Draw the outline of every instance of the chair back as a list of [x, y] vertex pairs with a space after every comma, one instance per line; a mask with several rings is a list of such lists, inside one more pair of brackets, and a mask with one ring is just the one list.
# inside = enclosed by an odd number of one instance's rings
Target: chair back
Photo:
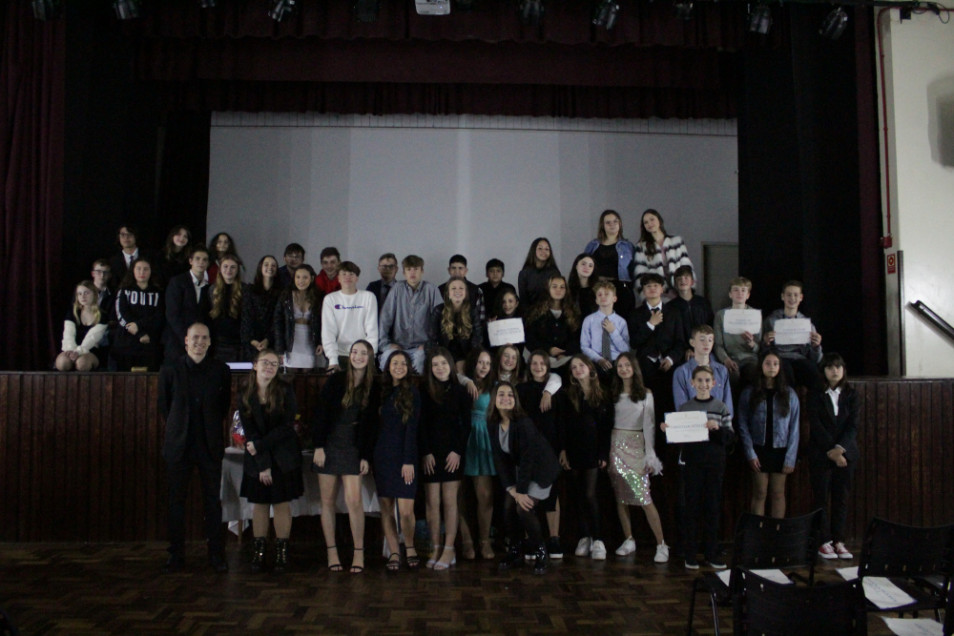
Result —
[[858, 571], [859, 578], [866, 576], [901, 577], [924, 577], [938, 574], [944, 577], [944, 589], [947, 589], [950, 580], [954, 547], [954, 524], [936, 527], [918, 527], [899, 524], [875, 517], [869, 524], [863, 544]]
[[818, 510], [800, 517], [781, 519], [770, 518], [744, 512], [737, 521], [732, 558], [732, 575], [730, 588], [741, 589], [740, 570], [808, 568], [808, 584], [814, 584], [814, 567], [816, 562], [822, 511]]
[[771, 636], [803, 636], [807, 634], [831, 634], [862, 635], [867, 634], [867, 620], [863, 588], [860, 579], [832, 584], [820, 584], [812, 587], [778, 584], [750, 572], [745, 572], [743, 612], [742, 619], [744, 633]]

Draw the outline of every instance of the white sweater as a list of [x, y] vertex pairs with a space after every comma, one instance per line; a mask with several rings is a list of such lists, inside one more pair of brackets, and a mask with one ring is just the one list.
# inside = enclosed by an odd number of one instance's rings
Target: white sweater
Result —
[[358, 340], [366, 340], [376, 349], [378, 342], [378, 314], [377, 299], [373, 293], [359, 290], [353, 295], [346, 295], [340, 290], [326, 295], [323, 302], [321, 336], [324, 353], [330, 364], [337, 364], [338, 356], [347, 356], [353, 343]]

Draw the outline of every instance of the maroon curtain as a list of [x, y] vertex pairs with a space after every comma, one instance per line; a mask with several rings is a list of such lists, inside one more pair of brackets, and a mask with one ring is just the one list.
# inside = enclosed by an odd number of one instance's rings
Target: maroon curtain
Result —
[[65, 81], [65, 26], [63, 21], [44, 22], [34, 19], [28, 2], [5, 2], [0, 10], [0, 307], [3, 328], [0, 332], [0, 369], [34, 369], [48, 367], [58, 346], [62, 331], [64, 287], [60, 281], [60, 256], [62, 239], [64, 103]]

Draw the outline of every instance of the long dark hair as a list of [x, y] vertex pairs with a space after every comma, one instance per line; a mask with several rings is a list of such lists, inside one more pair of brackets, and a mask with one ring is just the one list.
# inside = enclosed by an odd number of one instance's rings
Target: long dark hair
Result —
[[[262, 294], [277, 293], [278, 289], [277, 280], [277, 269], [278, 261], [273, 255], [266, 255], [261, 258], [256, 267], [255, 274], [252, 285], [253, 292], [257, 294]], [[266, 258], [270, 258], [276, 262], [276, 275], [273, 281], [272, 287], [268, 290], [265, 289], [264, 284], [264, 277], [262, 273], [262, 268]]]
[[135, 266], [139, 263], [146, 263], [150, 268], [150, 277], [147, 283], [147, 287], [155, 284], [154, 280], [158, 274], [154, 269], [153, 265], [148, 259], [140, 257], [134, 260], [129, 267], [120, 285], [120, 289], [130, 288], [128, 289], [139, 288], [134, 274]]
[[427, 379], [427, 387], [428, 393], [433, 401], [439, 404], [443, 402], [443, 390], [439, 381], [437, 380], [432, 371], [432, 362], [437, 357], [442, 357], [449, 363], [451, 376], [449, 380], [454, 382], [454, 373], [455, 361], [453, 356], [449, 350], [444, 347], [437, 346], [428, 351], [425, 362], [425, 375]]
[[569, 272], [567, 281], [568, 291], [573, 292], [576, 296], [582, 287], [581, 281], [577, 270], [577, 266], [580, 261], [585, 258], [590, 258], [594, 263], [594, 271], [591, 275], [588, 281], [587, 287], [592, 287], [596, 276], [595, 265], [595, 259], [591, 254], [581, 253], [574, 260], [571, 268]]
[[[395, 408], [400, 415], [402, 423], [406, 424], [414, 412], [414, 399], [413, 390], [410, 378], [414, 371], [410, 356], [402, 350], [397, 350], [390, 355], [383, 374], [382, 405], [393, 392], [395, 397], [394, 402]], [[393, 378], [390, 373], [390, 363], [397, 355], [404, 358], [408, 369], [407, 374], [395, 386]]]
[[[845, 391], [851, 390], [851, 386], [848, 380], [848, 374], [847, 367], [843, 358], [839, 353], [831, 352], [824, 354], [819, 366], [822, 371], [829, 367], [841, 367], [844, 371], [842, 379], [834, 388], [839, 388]], [[828, 384], [826, 377], [826, 385]]]
[[626, 240], [623, 233], [623, 223], [621, 215], [616, 211], [611, 209], [607, 209], [600, 215], [598, 229], [597, 238], [601, 244], [608, 238], [604, 226], [604, 221], [607, 216], [612, 215], [618, 219], [619, 223], [619, 232], [617, 236], [617, 241], [621, 241]]
[[654, 209], [647, 209], [642, 214], [640, 222], [640, 242], [644, 244], [644, 248], [647, 255], [651, 256], [655, 255], [658, 250], [655, 239], [645, 228], [643, 222], [647, 214], [651, 214], [657, 218], [659, 222], [660, 230], [666, 238], [670, 236], [666, 231], [663, 219], [660, 213]]
[[624, 358], [632, 365], [633, 371], [633, 375], [629, 397], [634, 402], [638, 402], [645, 399], [648, 391], [644, 384], [644, 380], [638, 362], [636, 354], [631, 351], [627, 351], [620, 354], [614, 364], [614, 372], [611, 393], [611, 398], [614, 403], [618, 401], [623, 392], [623, 381], [618, 374], [617, 368], [620, 359]]
[[299, 270], [303, 269], [310, 273], [310, 282], [308, 288], [304, 290], [305, 300], [309, 303], [311, 310], [320, 312], [322, 308], [321, 305], [322, 297], [319, 292], [319, 290], [315, 284], [315, 278], [316, 274], [314, 268], [308, 264], [301, 264], [292, 275], [292, 284], [285, 291], [294, 304], [295, 296], [295, 292], [299, 291], [294, 282], [295, 275]]
[[[215, 262], [226, 255], [237, 255], [237, 248], [234, 240], [228, 233], [220, 232], [213, 236], [209, 243], [208, 248], [212, 261]], [[225, 236], [229, 241], [229, 246], [225, 253], [221, 254], [218, 251], [216, 245], [217, 241], [220, 236]]]
[[497, 384], [491, 392], [491, 398], [487, 413], [487, 422], [489, 426], [494, 426], [499, 424], [503, 418], [496, 406], [496, 397], [498, 392], [504, 387], [508, 387], [513, 391], [514, 401], [514, 407], [511, 412], [509, 419], [512, 422], [526, 416], [520, 404], [518, 394], [513, 384], [505, 381]]
[[575, 331], [580, 324], [580, 311], [573, 299], [573, 295], [565, 279], [562, 275], [558, 274], [551, 277], [548, 282], [546, 296], [542, 299], [532, 308], [527, 317], [527, 323], [531, 324], [550, 311], [553, 300], [550, 294], [550, 286], [556, 280], [562, 280], [567, 288], [566, 294], [561, 302], [562, 317], [567, 323], [570, 330]]
[[773, 387], [779, 407], [778, 413], [783, 416], [788, 414], [790, 406], [790, 397], [788, 389], [788, 382], [785, 376], [784, 370], [781, 366], [782, 359], [776, 351], [770, 350], [760, 355], [757, 367], [753, 372], [756, 376], [752, 384], [752, 391], [749, 402], [749, 414], [753, 414], [756, 407], [767, 398], [766, 378], [762, 370], [762, 365], [767, 357], [774, 356], [780, 361], [780, 369], [773, 381]]
[[523, 266], [523, 269], [537, 269], [535, 251], [540, 242], [546, 242], [550, 250], [550, 254], [549, 258], [540, 269], [553, 268], [559, 270], [556, 264], [553, 254], [552, 244], [546, 237], [538, 237], [532, 242], [526, 259]]
[[[486, 349], [479, 347], [471, 350], [468, 354], [465, 361], [465, 375], [472, 379], [476, 386], [479, 393], [486, 393], [495, 385], [496, 378], [493, 361], [493, 357]], [[481, 354], [487, 354], [491, 359], [490, 369], [487, 375], [481, 379], [477, 379], [476, 368], [477, 362]]]
[[[189, 250], [192, 244], [192, 235], [190, 230], [184, 225], [177, 225], [172, 228], [167, 236], [163, 250], [163, 256], [168, 260], [186, 263], [188, 259]], [[173, 239], [181, 230], [185, 230], [187, 234], [188, 238], [187, 244], [177, 251]]]
[[524, 379], [525, 373], [522, 356], [518, 347], [508, 344], [498, 348], [493, 358], [492, 371], [495, 378], [500, 378], [502, 374], [501, 366], [504, 350], [511, 349], [515, 352], [517, 361], [516, 365], [510, 376], [510, 381], [518, 382]]
[[[248, 376], [248, 383], [241, 400], [243, 412], [246, 416], [251, 414], [252, 410], [251, 399], [257, 396], [257, 371], [254, 366], [265, 355], [274, 355], [280, 362], [280, 358], [273, 349], [263, 349], [256, 354], [253, 363], [253, 367]], [[284, 387], [277, 373], [266, 387], [266, 401], [261, 404], [265, 411], [269, 413], [284, 410]]]
[[[600, 384], [595, 366], [593, 362], [583, 354], [576, 354], [571, 359], [568, 365], [570, 370], [569, 379], [569, 387], [567, 387], [568, 396], [574, 408], [578, 413], [582, 411], [582, 407], [584, 401], [593, 407], [599, 406], [604, 400], [604, 395]], [[572, 374], [572, 365], [574, 360], [580, 360], [586, 365], [589, 371], [589, 383], [590, 395], [586, 396], [581, 384]]]

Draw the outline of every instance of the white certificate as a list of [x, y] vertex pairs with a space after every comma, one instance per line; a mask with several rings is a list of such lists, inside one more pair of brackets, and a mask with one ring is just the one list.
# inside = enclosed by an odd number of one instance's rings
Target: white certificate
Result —
[[525, 342], [523, 319], [519, 318], [511, 318], [492, 321], [487, 323], [488, 333], [491, 346], [500, 346], [508, 344], [517, 344]]
[[914, 619], [882, 617], [888, 628], [895, 634], [899, 636], [943, 636], [943, 625], [931, 619]]
[[684, 412], [665, 413], [665, 421], [667, 428], [665, 432], [668, 443], [683, 443], [704, 442], [709, 440], [709, 432], [706, 427], [707, 417], [706, 413], [702, 411], [684, 411]]
[[762, 317], [761, 311], [757, 309], [727, 309], [723, 316], [723, 329], [726, 334], [741, 334], [745, 332], [752, 334], [757, 334], [761, 331]]
[[792, 319], [780, 319], [776, 320], [774, 325], [775, 337], [775, 344], [780, 345], [802, 345], [810, 343], [810, 335], [812, 330], [810, 318], [794, 318]]

